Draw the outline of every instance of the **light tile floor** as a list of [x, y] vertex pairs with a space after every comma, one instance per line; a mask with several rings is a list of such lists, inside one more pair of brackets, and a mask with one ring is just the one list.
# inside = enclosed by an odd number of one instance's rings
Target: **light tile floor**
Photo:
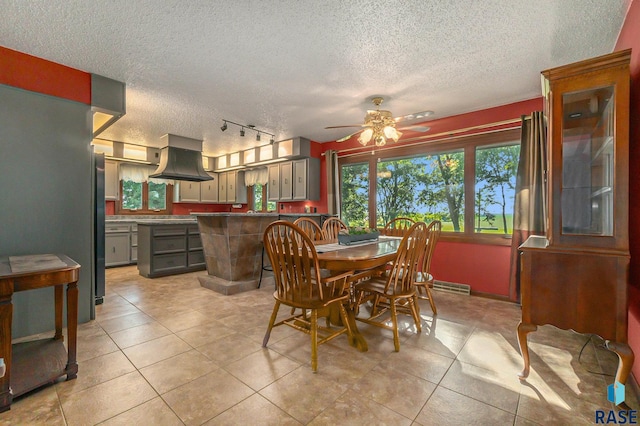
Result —
[[[600, 340], [547, 326], [530, 335], [532, 369], [528, 381], [520, 382], [516, 376], [522, 367], [515, 330], [521, 312], [517, 304], [435, 291], [439, 314], [433, 318], [427, 302], [421, 301], [423, 333], [416, 333], [408, 317], [402, 328], [400, 352], [394, 353], [392, 335], [388, 331], [358, 323], [370, 349], [362, 354], [348, 345], [345, 335], [319, 347], [319, 373], [311, 373], [309, 337], [285, 326], [274, 329], [267, 349], [260, 346], [273, 305], [273, 281], [266, 280], [261, 289], [227, 297], [200, 287], [197, 277], [205, 272], [145, 280], [134, 266], [107, 270], [107, 294], [104, 304], [97, 307], [97, 320], [80, 325], [78, 345], [79, 374], [76, 380], [57, 383], [16, 400], [10, 411], [0, 414], [0, 424], [93, 425], [189, 425], [314, 424], [471, 425], [594, 424], [596, 409], [614, 409], [607, 399], [606, 388], [613, 380], [618, 357], [602, 348]], [[636, 410], [639, 404], [632, 392], [627, 391], [627, 403]]]

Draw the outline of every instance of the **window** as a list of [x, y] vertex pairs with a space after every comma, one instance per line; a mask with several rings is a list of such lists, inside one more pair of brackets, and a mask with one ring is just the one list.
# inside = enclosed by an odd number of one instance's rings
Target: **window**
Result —
[[256, 183], [256, 184], [252, 186], [253, 192], [253, 211], [276, 211], [276, 201], [267, 201], [267, 190], [268, 185]]
[[520, 150], [520, 144], [513, 144], [504, 146], [476, 148], [475, 204], [474, 225], [475, 232], [506, 234], [511, 234], [513, 225], [513, 208], [515, 196], [515, 182]]
[[358, 164], [352, 164], [344, 166], [341, 170], [342, 175], [341, 184], [341, 194], [342, 199], [341, 218], [348, 226], [368, 226], [369, 206], [368, 208], [369, 198], [369, 163], [360, 163]]
[[383, 227], [388, 222], [398, 217], [408, 217], [418, 221], [430, 222], [437, 219], [443, 221], [443, 231], [449, 231], [460, 232], [464, 230], [464, 152], [450, 152], [431, 155], [377, 162], [376, 182], [377, 192], [376, 196], [377, 212], [376, 227]]
[[341, 218], [351, 226], [364, 225], [382, 227], [389, 221], [397, 217], [407, 217], [428, 223], [439, 219], [443, 224], [443, 237], [471, 241], [480, 240], [492, 244], [509, 244], [503, 237], [512, 233], [513, 211], [515, 192], [515, 177], [519, 155], [520, 129], [511, 129], [503, 131], [434, 141], [402, 147], [382, 149], [376, 151], [341, 157], [339, 162], [341, 174]]
[[120, 168], [121, 196], [120, 202], [117, 209], [117, 214], [170, 214], [170, 210], [172, 193], [172, 185], [161, 179], [149, 179], [148, 175], [154, 171], [155, 167], [123, 163]]

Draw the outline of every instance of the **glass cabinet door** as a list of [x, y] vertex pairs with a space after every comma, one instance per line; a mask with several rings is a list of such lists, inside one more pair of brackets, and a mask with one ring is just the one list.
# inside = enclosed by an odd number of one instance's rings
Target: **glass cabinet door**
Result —
[[561, 225], [563, 234], [602, 236], [612, 236], [614, 228], [613, 220], [614, 210], [614, 120], [614, 85], [562, 94], [562, 177], [561, 200]]

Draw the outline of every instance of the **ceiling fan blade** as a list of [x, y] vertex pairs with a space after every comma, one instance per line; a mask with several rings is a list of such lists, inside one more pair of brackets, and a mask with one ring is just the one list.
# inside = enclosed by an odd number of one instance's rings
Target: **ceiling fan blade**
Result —
[[403, 122], [421, 120], [425, 120], [430, 116], [434, 114], [434, 112], [429, 110], [425, 111], [423, 111], [405, 115], [404, 116], [394, 117], [394, 120], [399, 123]]
[[343, 142], [349, 139], [355, 135], [361, 132], [363, 130], [359, 130], [359, 131], [352, 133], [342, 138], [336, 140], [336, 142]]
[[422, 132], [422, 133], [426, 132], [430, 130], [430, 126], [418, 125], [405, 125], [403, 126], [397, 126], [395, 127], [399, 130], [405, 130], [417, 132]]
[[334, 126], [325, 127], [325, 129], [345, 128], [354, 127], [362, 127], [362, 125], [360, 124], [356, 124], [352, 125], [348, 125]]

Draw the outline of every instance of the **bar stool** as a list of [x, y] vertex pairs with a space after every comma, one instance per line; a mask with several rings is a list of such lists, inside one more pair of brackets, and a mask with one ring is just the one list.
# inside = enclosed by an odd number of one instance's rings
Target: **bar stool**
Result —
[[263, 275], [264, 271], [273, 272], [273, 267], [269, 265], [271, 264], [265, 266], [264, 257], [265, 259], [265, 248], [263, 243], [262, 245], [261, 264], [261, 268], [259, 280], [257, 288], [260, 288]]

